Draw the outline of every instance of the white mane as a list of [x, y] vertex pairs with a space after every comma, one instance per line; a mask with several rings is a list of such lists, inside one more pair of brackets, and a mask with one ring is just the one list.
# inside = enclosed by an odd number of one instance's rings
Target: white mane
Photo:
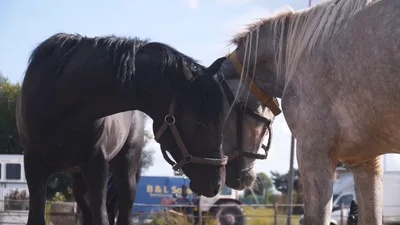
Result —
[[[241, 42], [246, 43], [246, 56], [253, 55], [248, 53], [252, 48], [250, 47], [253, 33], [259, 33], [259, 29], [267, 29], [271, 30], [272, 37], [277, 37], [273, 39], [276, 52], [275, 58], [277, 69], [277, 76], [281, 78], [291, 76], [296, 70], [302, 57], [308, 59], [312, 52], [322, 46], [323, 43], [330, 38], [355, 14], [361, 9], [368, 4], [371, 0], [333, 0], [329, 1], [324, 1], [312, 7], [303, 10], [295, 11], [290, 8], [278, 12], [275, 16], [263, 19], [260, 21], [247, 25], [247, 31], [238, 34], [233, 38], [232, 42], [236, 44]], [[248, 60], [245, 56], [244, 64]], [[258, 48], [258, 43], [254, 43]], [[272, 38], [267, 39], [272, 41]]]

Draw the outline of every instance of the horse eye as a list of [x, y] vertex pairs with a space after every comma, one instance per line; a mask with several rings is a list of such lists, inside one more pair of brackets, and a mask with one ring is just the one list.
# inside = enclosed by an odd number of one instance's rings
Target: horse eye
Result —
[[192, 65], [192, 69], [195, 70], [199, 69], [198, 68], [198, 66], [196, 65]]

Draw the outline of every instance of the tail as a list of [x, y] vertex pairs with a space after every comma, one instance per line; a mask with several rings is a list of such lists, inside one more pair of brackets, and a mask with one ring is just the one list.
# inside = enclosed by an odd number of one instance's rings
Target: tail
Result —
[[114, 224], [115, 215], [117, 210], [117, 192], [115, 184], [115, 179], [112, 173], [110, 171], [109, 174], [108, 179], [107, 194], [106, 203], [107, 213], [109, 218], [110, 224]]
[[[108, 180], [107, 193], [106, 204], [107, 212], [110, 224], [111, 225], [113, 225], [116, 215], [117, 209], [118, 211], [117, 204], [117, 192], [115, 184], [115, 180], [114, 176], [110, 171], [109, 173]], [[138, 183], [141, 175], [142, 170], [140, 165], [135, 175], [136, 180], [136, 184]], [[141, 162], [138, 164], [141, 165]]]

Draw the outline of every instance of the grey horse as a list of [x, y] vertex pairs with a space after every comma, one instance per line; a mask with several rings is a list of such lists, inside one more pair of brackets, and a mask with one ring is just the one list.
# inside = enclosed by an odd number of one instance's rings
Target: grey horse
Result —
[[[128, 134], [125, 138], [125, 143], [119, 147], [117, 154], [109, 160], [109, 168], [110, 172], [108, 178], [106, 206], [110, 225], [114, 224], [116, 209], [118, 212], [117, 224], [132, 224], [131, 213], [136, 194], [136, 185], [140, 176], [140, 166], [141, 158], [144, 142], [144, 135], [145, 115], [139, 111], [129, 111], [113, 115], [100, 119], [104, 125], [93, 130], [93, 133], [101, 132], [109, 137], [109, 139], [118, 139], [119, 130], [129, 130]], [[93, 183], [92, 177], [83, 177], [82, 172], [72, 172], [73, 181], [72, 189], [76, 201], [82, 213], [83, 219], [83, 225], [92, 225], [92, 217], [90, 199], [90, 195], [87, 183]], [[118, 123], [118, 126], [110, 126], [114, 121], [124, 121], [124, 123]], [[115, 148], [114, 143], [107, 146], [111, 148]], [[121, 119], [126, 116], [126, 120]]]
[[[297, 158], [304, 188], [305, 206], [305, 225], [327, 225], [331, 214], [332, 200], [331, 202], [335, 167], [339, 160], [352, 170], [356, 184], [357, 200], [359, 204], [359, 214], [358, 223], [365, 225], [382, 225], [382, 176], [380, 155], [387, 153], [400, 153], [400, 90], [400, 0], [333, 0], [322, 2], [310, 8], [297, 11], [290, 9], [284, 10], [272, 17], [263, 19], [247, 26], [244, 32], [239, 33], [231, 40], [237, 47], [223, 64], [220, 71], [229, 82], [230, 89], [237, 93], [235, 100], [246, 102], [254, 110], [275, 109], [277, 105], [270, 99], [274, 97], [281, 98], [283, 113], [290, 129], [297, 141]], [[259, 145], [262, 140], [264, 123], [254, 121], [243, 124], [243, 136], [246, 142]], [[251, 91], [251, 85], [256, 86], [262, 93]], [[225, 137], [227, 140], [235, 138], [233, 134]], [[248, 161], [248, 167], [252, 166], [253, 161]]]

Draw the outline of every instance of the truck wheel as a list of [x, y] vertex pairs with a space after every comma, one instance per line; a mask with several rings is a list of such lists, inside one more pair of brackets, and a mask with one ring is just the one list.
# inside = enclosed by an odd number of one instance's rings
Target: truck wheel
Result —
[[236, 204], [234, 205], [227, 203], [229, 204], [224, 204], [218, 205], [218, 207], [215, 213], [215, 217], [217, 220], [219, 225], [245, 225], [245, 220], [243, 212], [240, 206]]

